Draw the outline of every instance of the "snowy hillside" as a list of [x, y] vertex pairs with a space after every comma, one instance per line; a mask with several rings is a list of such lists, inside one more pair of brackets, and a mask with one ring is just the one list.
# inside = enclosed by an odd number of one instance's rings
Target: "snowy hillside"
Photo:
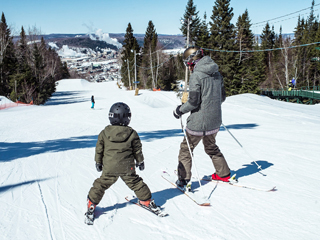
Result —
[[[118, 88], [115, 82], [93, 83], [75, 79], [60, 81], [56, 92], [46, 105], [16, 107], [0, 110], [0, 233], [1, 239], [7, 240], [52, 239], [56, 240], [121, 239], [191, 239], [289, 239], [319, 239], [320, 207], [320, 182], [319, 178], [320, 166], [319, 160], [320, 152], [320, 105], [308, 106], [282, 102], [251, 94], [246, 94], [229, 97], [223, 105], [223, 123], [244, 147], [243, 150], [223, 127], [217, 137], [217, 143], [226, 158], [230, 167], [237, 175], [241, 184], [262, 188], [277, 187], [277, 192], [263, 192], [204, 181], [202, 187], [205, 197], [209, 198], [212, 207], [202, 207], [198, 206], [161, 177], [162, 170], [173, 172], [177, 165], [177, 159], [180, 143], [183, 138], [180, 122], [173, 117], [172, 111], [179, 102], [174, 92], [162, 92], [140, 91], [140, 96], [134, 96], [134, 92]], [[108, 109], [117, 101], [125, 102], [130, 106], [132, 113], [131, 126], [138, 132], [142, 141], [146, 167], [143, 172], [136, 171], [148, 185], [157, 204], [162, 205], [170, 215], [162, 219], [128, 202], [123, 198], [134, 193], [119, 179], [107, 192], [97, 208], [97, 217], [93, 226], [84, 225], [84, 214], [86, 210], [86, 197], [93, 182], [100, 174], [95, 170], [94, 151], [98, 134], [108, 123]], [[200, 176], [212, 174], [214, 170], [211, 161], [204, 151], [201, 142], [194, 152], [197, 169]], [[193, 169], [193, 187], [201, 197], [195, 169]], [[95, 96], [95, 110], [91, 110], [91, 95]], [[253, 161], [257, 161], [263, 168], [261, 175]]]

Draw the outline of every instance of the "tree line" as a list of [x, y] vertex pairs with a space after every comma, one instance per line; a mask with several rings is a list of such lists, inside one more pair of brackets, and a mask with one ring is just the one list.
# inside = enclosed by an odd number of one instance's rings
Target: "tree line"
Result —
[[[247, 10], [238, 17], [235, 25], [231, 23], [234, 14], [233, 9], [230, 5], [231, 0], [216, 0], [208, 23], [206, 12], [202, 20], [192, 0], [188, 0], [185, 12], [182, 18], [181, 32], [187, 38], [187, 26], [189, 18], [189, 39], [190, 45], [198, 46], [204, 49], [205, 55], [209, 55], [219, 66], [219, 70], [225, 81], [227, 96], [244, 93], [259, 93], [261, 88], [268, 88], [285, 89], [292, 78], [296, 79], [297, 87], [319, 85], [320, 75], [319, 58], [320, 50], [315, 43], [320, 42], [320, 25], [319, 20], [314, 14], [314, 0], [312, 2], [310, 9], [310, 14], [306, 19], [299, 17], [294, 32], [294, 38], [283, 35], [281, 26], [277, 35], [273, 26], [266, 22], [261, 34], [257, 37], [253, 34], [251, 21]], [[156, 88], [160, 87], [165, 90], [171, 90], [175, 88], [176, 80], [184, 79], [185, 70], [181, 54], [174, 56], [166, 54], [161, 50], [165, 47], [159, 44], [155, 27], [150, 20], [146, 30], [143, 47], [139, 46], [133, 34], [133, 29], [130, 22], [127, 28], [123, 48], [121, 54], [121, 70], [122, 80], [127, 87], [136, 78], [141, 88]]]
[[4, 13], [2, 13], [0, 24], [0, 94], [9, 98], [13, 101], [20, 101], [25, 103], [42, 104], [55, 92], [56, 85], [56, 81], [70, 76], [68, 70], [66, 63], [62, 63], [58, 55], [51, 47], [47, 47], [44, 38], [39, 36], [37, 28], [30, 28], [27, 35], [22, 25], [19, 40], [14, 42], [10, 27], [8, 25]]

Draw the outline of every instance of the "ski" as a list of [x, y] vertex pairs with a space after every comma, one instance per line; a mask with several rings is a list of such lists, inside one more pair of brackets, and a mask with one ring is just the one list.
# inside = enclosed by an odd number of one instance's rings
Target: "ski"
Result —
[[192, 192], [185, 191], [185, 190], [177, 186], [170, 178], [170, 174], [168, 172], [164, 171], [163, 170], [162, 178], [163, 178], [171, 184], [178, 189], [183, 193], [190, 199], [195, 203], [200, 206], [211, 206], [210, 203], [206, 202], [200, 202], [195, 199], [192, 195]]
[[88, 225], [93, 225], [94, 219], [94, 212], [87, 211], [85, 214], [85, 218], [84, 222]]
[[214, 180], [211, 179], [211, 175], [205, 175], [202, 179], [202, 180], [207, 181], [220, 183], [229, 185], [238, 187], [243, 188], [254, 190], [260, 191], [269, 192], [277, 191], [276, 186], [273, 187], [269, 189], [265, 189], [254, 187], [238, 184], [238, 181], [226, 182]]
[[130, 197], [128, 196], [124, 198], [127, 200], [127, 201], [140, 207], [147, 210], [160, 217], [164, 217], [168, 215], [167, 213], [161, 210], [159, 206], [157, 207], [156, 211], [152, 210], [152, 209], [140, 204], [139, 203], [137, 198], [135, 197]]

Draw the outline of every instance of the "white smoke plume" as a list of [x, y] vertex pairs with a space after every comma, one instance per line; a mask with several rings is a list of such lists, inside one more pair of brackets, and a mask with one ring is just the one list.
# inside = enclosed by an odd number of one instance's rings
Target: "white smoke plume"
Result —
[[98, 29], [97, 31], [96, 29], [94, 36], [93, 34], [89, 34], [90, 38], [93, 40], [97, 40], [104, 41], [109, 44], [115, 45], [118, 49], [122, 47], [122, 44], [118, 42], [119, 41], [115, 38], [111, 38], [108, 33], [103, 33], [102, 29]]

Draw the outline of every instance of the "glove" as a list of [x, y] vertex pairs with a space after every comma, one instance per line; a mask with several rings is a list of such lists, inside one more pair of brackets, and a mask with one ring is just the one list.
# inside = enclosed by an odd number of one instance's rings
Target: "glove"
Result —
[[140, 162], [142, 163], [136, 163], [136, 167], [139, 167], [139, 170], [142, 171], [146, 168], [145, 167], [144, 162]]
[[189, 92], [183, 92], [182, 98], [181, 101], [183, 104], [187, 102], [188, 100], [188, 98]]
[[100, 163], [96, 163], [96, 168], [98, 172], [101, 172], [102, 170], [102, 166], [104, 166]]
[[180, 110], [181, 105], [177, 106], [177, 107], [173, 112], [174, 117], [177, 119], [179, 119], [183, 114]]

